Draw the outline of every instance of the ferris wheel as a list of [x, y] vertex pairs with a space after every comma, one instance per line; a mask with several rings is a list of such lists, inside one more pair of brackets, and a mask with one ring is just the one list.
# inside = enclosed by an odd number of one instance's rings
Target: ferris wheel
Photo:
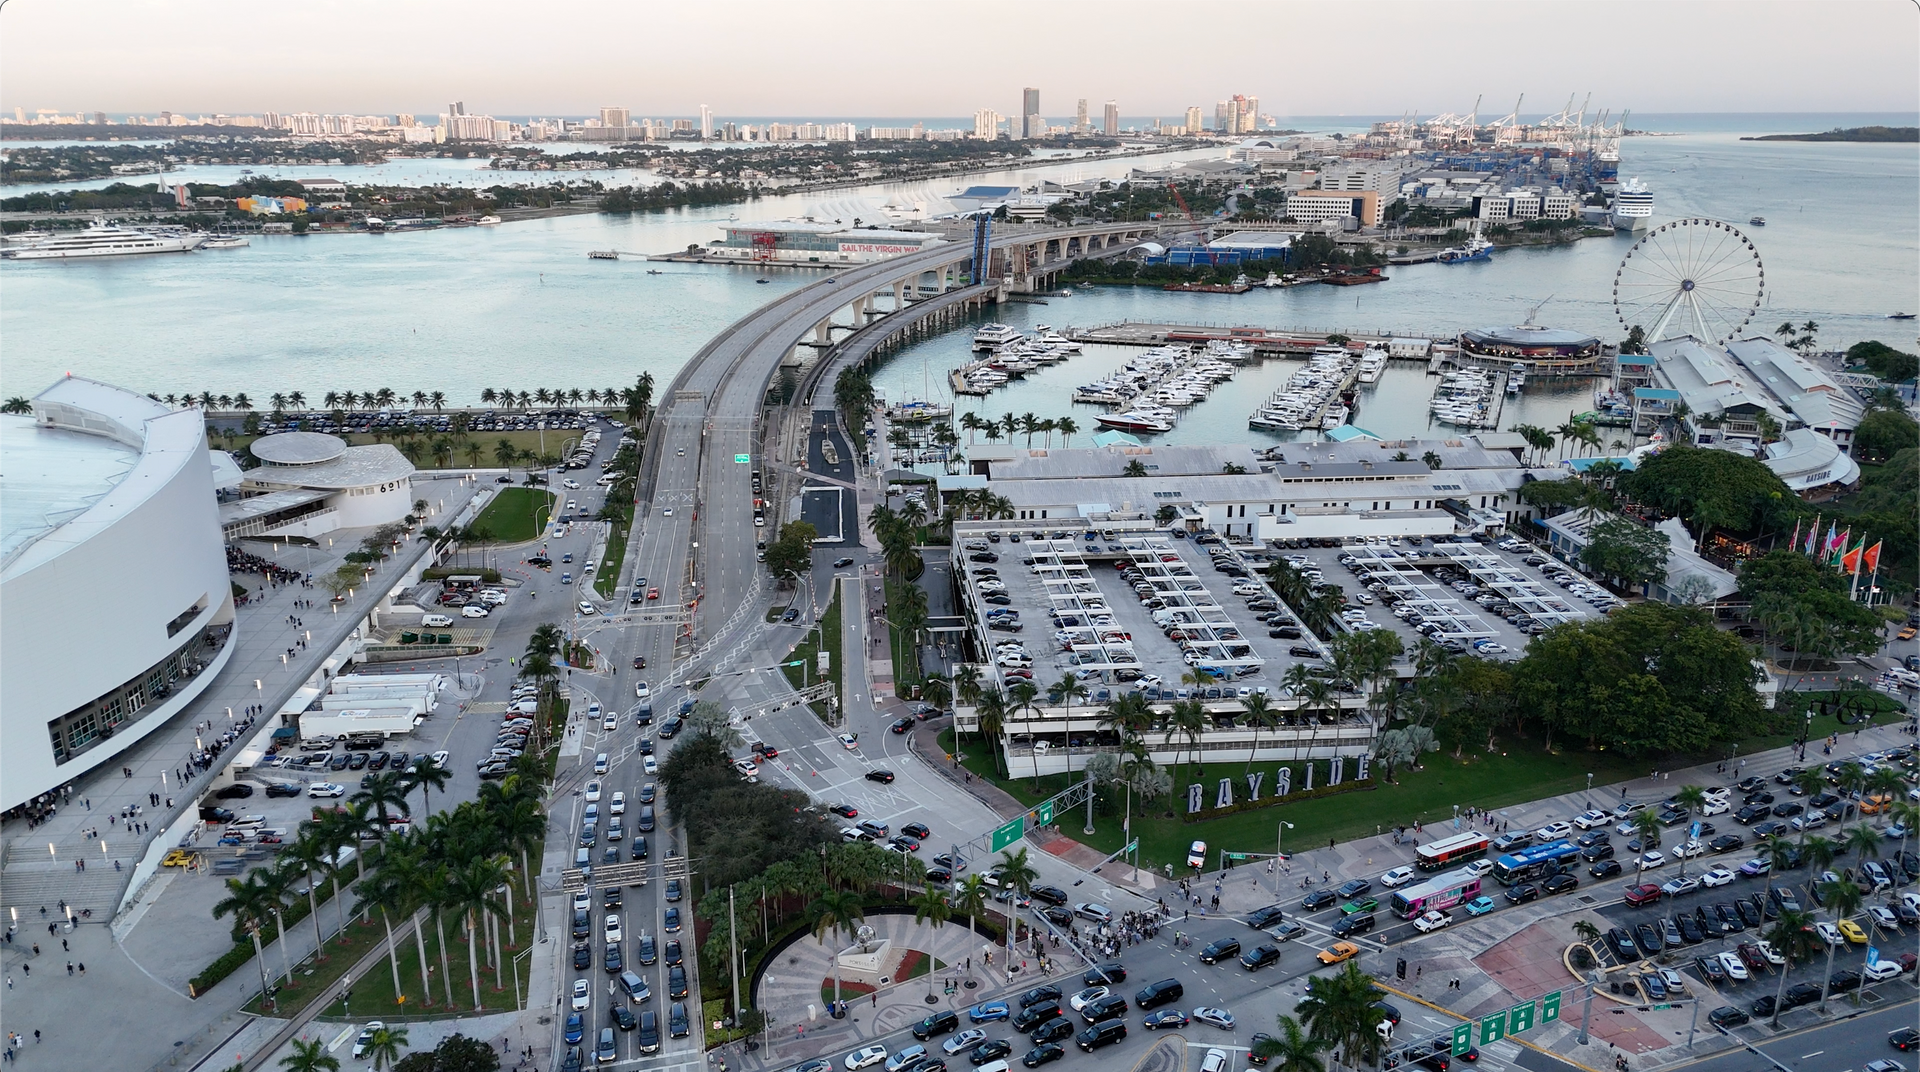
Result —
[[1745, 233], [1723, 221], [1694, 217], [1660, 224], [1632, 245], [1616, 270], [1612, 301], [1622, 328], [1643, 327], [1646, 341], [1689, 335], [1709, 344], [1724, 345], [1751, 321], [1762, 305], [1764, 290], [1764, 267], [1758, 251]]

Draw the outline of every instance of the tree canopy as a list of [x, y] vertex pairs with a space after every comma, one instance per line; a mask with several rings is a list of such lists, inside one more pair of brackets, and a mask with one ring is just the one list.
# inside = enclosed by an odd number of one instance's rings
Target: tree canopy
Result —
[[1913, 380], [1920, 371], [1920, 358], [1894, 349], [1878, 341], [1869, 340], [1854, 344], [1848, 350], [1846, 355], [1849, 362], [1855, 365], [1864, 365], [1873, 375], [1889, 383], [1898, 383]]
[[1620, 478], [1620, 487], [1635, 500], [1688, 521], [1697, 534], [1707, 529], [1718, 528], [1739, 533], [1753, 533], [1772, 523], [1796, 501], [1788, 487], [1762, 462], [1746, 455], [1715, 449], [1675, 446], [1642, 461], [1636, 470]]
[[1628, 586], [1636, 586], [1665, 578], [1671, 540], [1667, 534], [1614, 515], [1594, 527], [1580, 553], [1581, 562], [1600, 576], [1616, 578]]
[[1867, 654], [1881, 647], [1880, 617], [1871, 609], [1848, 598], [1848, 579], [1835, 569], [1794, 550], [1782, 548], [1743, 563], [1740, 573], [1741, 591], [1750, 599], [1752, 618], [1781, 641], [1803, 654], [1827, 659], [1843, 654]]
[[1920, 425], [1902, 411], [1893, 409], [1876, 409], [1864, 416], [1856, 428], [1853, 445], [1853, 454], [1860, 462], [1875, 463], [1887, 461], [1900, 452], [1920, 445]]
[[742, 780], [724, 743], [713, 733], [696, 731], [679, 743], [660, 769], [660, 781], [673, 817], [684, 825], [691, 855], [702, 860], [703, 884], [709, 889], [751, 879], [780, 861], [800, 858], [837, 839], [830, 824], [823, 822], [806, 794]]

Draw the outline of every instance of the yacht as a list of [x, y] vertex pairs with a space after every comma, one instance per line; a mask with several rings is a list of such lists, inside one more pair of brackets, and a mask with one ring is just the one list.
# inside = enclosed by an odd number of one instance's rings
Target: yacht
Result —
[[502, 221], [500, 217], [493, 215], [483, 215], [475, 223], [481, 226], [491, 226], [500, 224]]
[[250, 241], [246, 236], [229, 234], [219, 234], [208, 238], [200, 248], [207, 249], [219, 249], [242, 248], [250, 246]]
[[1170, 431], [1173, 425], [1167, 412], [1157, 409], [1136, 409], [1123, 412], [1103, 414], [1096, 417], [1096, 422], [1103, 427], [1129, 432], [1141, 432], [1156, 433]]
[[1375, 383], [1379, 381], [1388, 363], [1388, 354], [1385, 349], [1369, 346], [1360, 359], [1357, 378], [1360, 383]]
[[1508, 394], [1520, 394], [1524, 386], [1526, 375], [1526, 367], [1523, 363], [1515, 362], [1510, 367], [1505, 389]]
[[116, 226], [102, 220], [97, 220], [83, 231], [55, 236], [29, 246], [4, 251], [4, 256], [15, 259], [46, 259], [115, 256], [157, 253], [192, 252], [207, 242], [207, 235], [187, 233], [163, 236]]
[[994, 323], [982, 326], [974, 332], [973, 347], [977, 350], [988, 350], [995, 349], [1021, 338], [1022, 334], [1014, 328], [1003, 324]]

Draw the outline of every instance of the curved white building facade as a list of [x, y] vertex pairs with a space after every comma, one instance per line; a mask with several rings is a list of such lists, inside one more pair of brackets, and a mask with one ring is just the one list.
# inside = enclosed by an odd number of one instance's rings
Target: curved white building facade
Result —
[[411, 510], [414, 499], [410, 480], [416, 469], [398, 449], [389, 444], [350, 446], [337, 436], [311, 432], [291, 432], [261, 437], [248, 448], [261, 464], [242, 473], [241, 499], [230, 501], [221, 509], [226, 536], [299, 536], [314, 538], [337, 529], [369, 528], [402, 520]]
[[113, 760], [186, 706], [211, 682], [232, 652], [234, 612], [203, 417], [197, 410], [175, 411], [136, 393], [70, 376], [35, 397], [31, 416], [0, 416], [0, 496], [5, 503], [0, 541], [0, 809], [12, 808]]

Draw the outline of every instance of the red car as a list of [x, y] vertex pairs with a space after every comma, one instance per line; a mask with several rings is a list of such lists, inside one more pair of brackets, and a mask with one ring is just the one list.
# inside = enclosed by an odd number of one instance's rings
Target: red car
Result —
[[649, 587], [647, 594], [647, 600], [658, 600], [660, 597], [659, 589], [656, 587]]
[[1627, 887], [1625, 894], [1625, 903], [1631, 907], [1637, 907], [1658, 902], [1662, 895], [1661, 886], [1651, 883], [1645, 883]]

